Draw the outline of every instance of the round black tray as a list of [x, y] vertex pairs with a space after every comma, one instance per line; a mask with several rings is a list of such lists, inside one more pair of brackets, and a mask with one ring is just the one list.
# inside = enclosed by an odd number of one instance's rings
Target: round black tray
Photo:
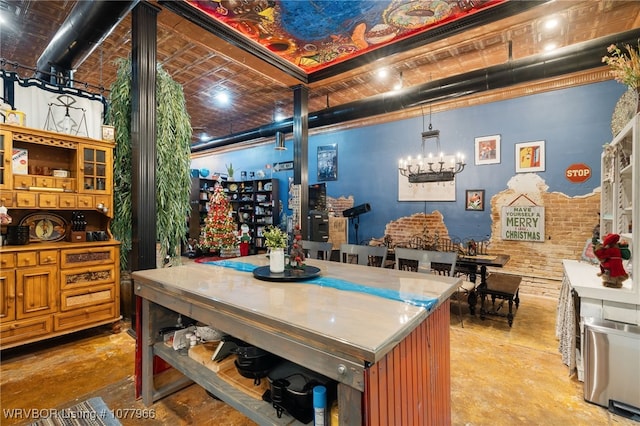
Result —
[[254, 277], [261, 280], [282, 282], [301, 281], [317, 277], [320, 273], [320, 269], [312, 266], [305, 266], [304, 270], [302, 269], [286, 269], [281, 273], [271, 273], [269, 265], [255, 268], [253, 272]]

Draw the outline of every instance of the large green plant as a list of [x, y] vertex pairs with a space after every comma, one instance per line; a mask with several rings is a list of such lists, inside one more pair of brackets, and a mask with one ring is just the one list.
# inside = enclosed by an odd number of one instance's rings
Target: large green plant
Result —
[[[186, 236], [186, 218], [190, 213], [190, 144], [192, 133], [191, 124], [182, 87], [158, 64], [156, 84], [156, 121], [157, 125], [156, 140], [157, 159], [156, 176], [156, 216], [157, 231], [156, 238], [160, 245], [162, 258], [169, 256], [172, 264], [180, 263], [180, 247]], [[114, 166], [114, 218], [111, 229], [114, 235], [121, 243], [121, 268], [127, 270], [132, 244], [132, 152], [131, 129], [131, 87], [132, 83], [130, 59], [121, 58], [118, 62], [117, 76], [111, 88], [109, 118], [116, 131], [116, 142]]]

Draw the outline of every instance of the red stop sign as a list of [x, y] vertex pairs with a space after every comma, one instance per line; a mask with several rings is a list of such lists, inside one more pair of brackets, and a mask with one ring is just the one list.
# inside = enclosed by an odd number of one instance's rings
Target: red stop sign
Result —
[[565, 172], [565, 175], [568, 180], [573, 183], [579, 183], [583, 182], [587, 180], [591, 177], [591, 168], [583, 163], [576, 163], [578, 164], [573, 164], [568, 167]]

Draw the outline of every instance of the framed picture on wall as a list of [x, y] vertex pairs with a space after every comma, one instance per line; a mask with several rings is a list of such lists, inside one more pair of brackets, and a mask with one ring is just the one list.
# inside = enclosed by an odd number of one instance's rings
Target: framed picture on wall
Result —
[[102, 136], [102, 140], [111, 142], [115, 142], [115, 130], [114, 126], [107, 125], [103, 125], [101, 126]]
[[515, 145], [515, 157], [516, 173], [521, 173], [545, 171], [545, 141], [538, 141], [534, 142], [519, 143]]
[[465, 203], [465, 210], [476, 211], [484, 211], [485, 207], [485, 190], [479, 189], [472, 189], [470, 190], [466, 190]]
[[501, 162], [500, 154], [500, 135], [494, 135], [475, 138], [475, 165], [496, 164]]
[[319, 181], [332, 181], [337, 180], [338, 162], [337, 149], [337, 145], [333, 144], [334, 145], [319, 146], [317, 150], [317, 175]]

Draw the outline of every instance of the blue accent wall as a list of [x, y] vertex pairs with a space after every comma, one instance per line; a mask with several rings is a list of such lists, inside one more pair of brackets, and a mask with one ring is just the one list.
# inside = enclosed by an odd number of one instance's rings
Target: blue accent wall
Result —
[[[421, 153], [422, 117], [318, 135], [309, 137], [309, 184], [317, 183], [317, 146], [336, 144], [338, 152], [338, 180], [326, 182], [328, 195], [332, 197], [353, 196], [355, 205], [370, 203], [371, 211], [360, 216], [358, 237], [361, 241], [382, 237], [387, 222], [419, 212], [441, 211], [451, 236], [483, 238], [491, 233], [490, 200], [492, 196], [506, 189], [508, 181], [515, 175], [515, 143], [545, 140], [546, 170], [539, 173], [551, 191], [573, 196], [589, 194], [600, 185], [600, 156], [603, 145], [612, 139], [610, 123], [615, 104], [626, 89], [624, 85], [611, 81], [598, 83], [432, 114], [433, 128], [440, 130], [440, 144], [445, 154], [464, 153], [467, 166], [456, 178], [456, 202], [398, 202], [398, 159]], [[224, 164], [232, 162], [239, 178], [239, 172], [262, 170], [271, 175], [265, 165], [293, 160], [293, 141], [286, 141], [287, 151], [276, 151], [272, 144], [194, 159], [193, 168], [206, 167], [213, 171], [225, 171]], [[475, 137], [501, 135], [501, 160], [499, 164], [474, 165]], [[581, 184], [573, 184], [565, 178], [565, 170], [573, 163], [584, 163], [592, 169], [592, 177]], [[485, 211], [465, 211], [465, 193], [466, 189], [485, 189]], [[294, 171], [272, 172], [281, 181], [280, 197], [286, 209], [288, 179]], [[424, 125], [428, 127], [430, 110], [426, 107]], [[435, 153], [435, 144], [428, 142], [426, 152], [432, 144]], [[349, 232], [353, 242], [353, 226]]]

